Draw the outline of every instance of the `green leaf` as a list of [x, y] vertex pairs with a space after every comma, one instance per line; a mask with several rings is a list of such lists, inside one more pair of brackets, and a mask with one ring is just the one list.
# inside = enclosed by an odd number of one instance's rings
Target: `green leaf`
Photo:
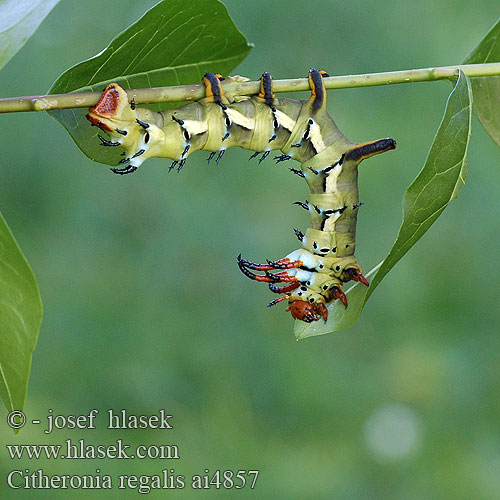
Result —
[[0, 69], [4, 67], [7, 63], [29, 39], [59, 0], [0, 0]]
[[[492, 76], [488, 77], [477, 77], [472, 79], [472, 88], [474, 99], [473, 111], [487, 132], [496, 144], [500, 146], [500, 76]], [[500, 62], [500, 18], [497, 22], [468, 56], [464, 61], [463, 64], [475, 64]]]
[[445, 113], [423, 168], [407, 190], [403, 202], [403, 221], [395, 242], [372, 280], [369, 289], [358, 283], [347, 292], [349, 304], [347, 309], [337, 300], [329, 308], [329, 317], [326, 324], [320, 321], [308, 324], [296, 320], [295, 335], [297, 339], [334, 332], [350, 327], [356, 322], [367, 300], [385, 276], [430, 227], [443, 211], [451, 200], [457, 197], [464, 184], [467, 171], [466, 156], [470, 137], [472, 109], [472, 93], [469, 79], [461, 71], [458, 80], [448, 99]]
[[38, 287], [32, 271], [4, 219], [0, 213], [0, 396], [8, 410], [23, 410], [26, 395], [31, 363], [32, 353], [36, 345], [42, 318], [42, 306]]
[[[76, 91], [102, 91], [110, 82], [116, 82], [124, 88], [144, 88], [199, 83], [206, 72], [218, 72], [226, 75], [239, 64], [249, 52], [251, 46], [232, 21], [225, 6], [219, 0], [165, 0], [156, 5], [135, 23], [111, 41], [108, 47], [96, 56], [73, 67], [60, 76], [48, 93], [64, 93]], [[86, 110], [80, 109], [50, 111], [51, 116], [64, 125], [82, 151], [90, 158], [101, 163], [116, 165], [120, 158], [118, 148], [100, 148], [96, 131], [85, 118]]]

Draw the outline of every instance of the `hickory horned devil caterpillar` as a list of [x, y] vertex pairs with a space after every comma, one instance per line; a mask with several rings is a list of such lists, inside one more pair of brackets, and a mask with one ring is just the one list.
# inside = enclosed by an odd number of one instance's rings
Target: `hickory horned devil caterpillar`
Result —
[[305, 234], [294, 230], [302, 246], [281, 259], [263, 264], [252, 263], [238, 256], [238, 265], [243, 274], [253, 280], [267, 283], [271, 291], [282, 295], [270, 302], [268, 307], [288, 299], [288, 309], [294, 318], [307, 322], [317, 321], [321, 316], [326, 322], [328, 315], [326, 304], [338, 299], [347, 307], [347, 299], [342, 287], [343, 283], [353, 280], [369, 285], [354, 255], [357, 212], [360, 206], [358, 191], [358, 165], [362, 160], [397, 147], [392, 137], [364, 143], [352, 143], [343, 135], [327, 112], [324, 78], [328, 74], [311, 68], [308, 75], [311, 92], [309, 100], [296, 100], [274, 97], [271, 74], [263, 72], [259, 94], [250, 98], [226, 95], [220, 83], [223, 77], [207, 72], [202, 79], [206, 89], [206, 97], [179, 108], [158, 112], [136, 106], [133, 100], [129, 102], [126, 92], [116, 83], [107, 86], [98, 104], [90, 109], [87, 117], [90, 122], [109, 134], [110, 140], [99, 136], [102, 146], [122, 146], [125, 151], [120, 162], [125, 167], [110, 169], [117, 174], [133, 173], [148, 157], [165, 157], [174, 160], [169, 169], [181, 170], [189, 154], [197, 150], [210, 151], [209, 162], [217, 155], [215, 162], [219, 162], [227, 148], [237, 146], [254, 151], [251, 158], [260, 155], [260, 163], [275, 149], [283, 153], [274, 158], [278, 164], [292, 158], [301, 163], [301, 170], [290, 168], [293, 173], [305, 179], [310, 189], [308, 200], [296, 203], [309, 212], [311, 223]]

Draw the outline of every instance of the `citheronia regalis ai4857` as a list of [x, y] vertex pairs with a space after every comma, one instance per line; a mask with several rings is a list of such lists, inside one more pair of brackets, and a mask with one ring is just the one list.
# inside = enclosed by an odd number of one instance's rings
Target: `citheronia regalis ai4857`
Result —
[[277, 163], [292, 159], [301, 163], [301, 169], [289, 169], [307, 182], [310, 192], [307, 202], [296, 202], [310, 213], [310, 226], [305, 233], [295, 230], [302, 247], [282, 258], [262, 264], [253, 263], [238, 256], [238, 265], [244, 275], [255, 281], [267, 283], [271, 291], [280, 295], [269, 306], [288, 300], [288, 309], [295, 319], [311, 322], [328, 316], [327, 304], [338, 299], [347, 307], [347, 299], [343, 289], [343, 283], [353, 280], [369, 285], [354, 255], [357, 213], [360, 206], [358, 190], [358, 165], [362, 160], [397, 147], [392, 137], [364, 143], [352, 143], [343, 135], [327, 112], [324, 80], [325, 72], [311, 69], [308, 76], [312, 95], [307, 101], [275, 97], [270, 73], [262, 74], [260, 92], [257, 96], [236, 99], [225, 94], [221, 85], [222, 76], [206, 73], [202, 80], [206, 89], [206, 97], [177, 109], [155, 112], [129, 102], [126, 92], [117, 84], [108, 84], [98, 104], [90, 109], [87, 117], [91, 123], [109, 134], [109, 140], [99, 136], [103, 146], [122, 146], [125, 151], [120, 162], [125, 167], [111, 169], [117, 174], [127, 174], [135, 171], [149, 157], [163, 157], [173, 159], [170, 169], [182, 169], [189, 154], [197, 150], [210, 151], [208, 161], [214, 159], [218, 163], [228, 147], [237, 146], [253, 151], [251, 159], [260, 155], [259, 161], [264, 160], [272, 150], [280, 150], [282, 154], [275, 157]]

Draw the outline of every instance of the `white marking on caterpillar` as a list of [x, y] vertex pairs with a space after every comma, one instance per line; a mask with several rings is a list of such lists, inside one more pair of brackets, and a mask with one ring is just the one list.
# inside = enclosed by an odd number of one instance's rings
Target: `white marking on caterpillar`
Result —
[[255, 126], [255, 121], [252, 119], [245, 116], [239, 112], [228, 107], [225, 111], [233, 123], [242, 127], [249, 130], [254, 130]]
[[326, 147], [322, 137], [321, 128], [315, 121], [311, 119], [311, 122], [309, 130], [309, 138], [316, 152], [322, 151]]
[[277, 109], [275, 112], [275, 114], [281, 126], [290, 132], [292, 132], [295, 126], [296, 122], [295, 120], [294, 120], [284, 113]]
[[195, 135], [199, 135], [208, 132], [208, 124], [206, 121], [188, 120], [183, 120], [184, 122], [183, 126], [188, 132], [191, 136]]

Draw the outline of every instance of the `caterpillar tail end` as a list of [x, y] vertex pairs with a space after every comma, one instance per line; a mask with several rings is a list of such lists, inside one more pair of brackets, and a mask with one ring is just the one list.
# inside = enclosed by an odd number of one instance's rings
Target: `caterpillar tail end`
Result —
[[93, 125], [98, 127], [102, 130], [111, 134], [117, 132], [122, 135], [117, 129], [125, 128], [127, 123], [131, 122], [134, 123], [137, 117], [137, 113], [130, 105], [127, 94], [117, 83], [111, 83], [106, 88], [96, 106], [90, 108], [86, 117]]
[[121, 175], [128, 174], [136, 171], [141, 164], [151, 155], [150, 147], [154, 142], [159, 140], [159, 129], [151, 123], [139, 118], [138, 112], [140, 108], [136, 109], [135, 100], [129, 101], [127, 92], [116, 83], [111, 83], [106, 87], [97, 105], [90, 108], [86, 117], [92, 124], [108, 134], [109, 140], [97, 134], [101, 146], [110, 147], [123, 147], [122, 157], [117, 157], [116, 161], [120, 165], [127, 165], [123, 168], [111, 168], [112, 173]]

